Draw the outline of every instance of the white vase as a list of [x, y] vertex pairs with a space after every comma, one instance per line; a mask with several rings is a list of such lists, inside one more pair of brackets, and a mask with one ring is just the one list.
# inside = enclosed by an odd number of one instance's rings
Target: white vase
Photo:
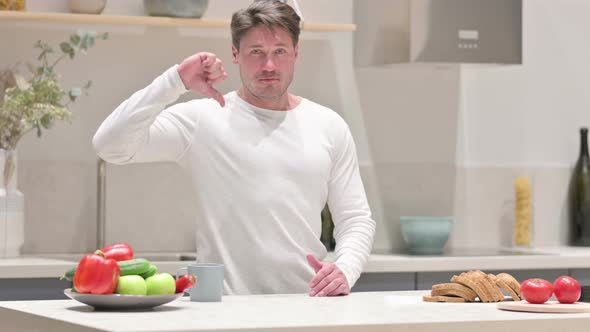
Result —
[[17, 189], [17, 154], [15, 150], [10, 150], [0, 149], [0, 257], [6, 258], [17, 257], [21, 255], [24, 242], [24, 195]]

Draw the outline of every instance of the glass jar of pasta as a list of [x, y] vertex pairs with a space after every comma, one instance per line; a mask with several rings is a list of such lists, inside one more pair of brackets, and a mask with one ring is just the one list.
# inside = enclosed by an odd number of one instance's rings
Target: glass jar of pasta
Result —
[[1, 10], [24, 11], [26, 7], [26, 3], [25, 0], [0, 0], [0, 10]]
[[532, 176], [518, 176], [514, 181], [514, 191], [515, 195], [514, 214], [513, 243], [514, 247], [532, 247], [533, 239], [533, 193]]

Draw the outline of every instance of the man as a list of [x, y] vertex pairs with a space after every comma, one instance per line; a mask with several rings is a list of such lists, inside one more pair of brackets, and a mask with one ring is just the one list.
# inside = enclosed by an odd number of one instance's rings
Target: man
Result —
[[[198, 53], [171, 67], [144, 89], [136, 92], [110, 115], [99, 128], [93, 140], [98, 155], [107, 161], [117, 164], [160, 161], [176, 161], [190, 176], [198, 197], [198, 212], [196, 238], [198, 260], [204, 262], [222, 262], [225, 266], [224, 293], [229, 294], [292, 293], [308, 292], [312, 296], [347, 295], [359, 276], [371, 250], [375, 229], [359, 172], [354, 143], [349, 128], [338, 114], [307, 99], [288, 93], [299, 51], [298, 41], [300, 19], [291, 7], [279, 1], [257, 1], [247, 8], [234, 13], [231, 24], [233, 63], [239, 66], [242, 85], [238, 90], [222, 95], [213, 86], [228, 78], [222, 63], [214, 54], [204, 52]], [[336, 258], [334, 263], [318, 261], [326, 256], [326, 251], [320, 240], [321, 224], [320, 215], [327, 201], [335, 223]], [[194, 100], [165, 108], [189, 89], [211, 98]]]

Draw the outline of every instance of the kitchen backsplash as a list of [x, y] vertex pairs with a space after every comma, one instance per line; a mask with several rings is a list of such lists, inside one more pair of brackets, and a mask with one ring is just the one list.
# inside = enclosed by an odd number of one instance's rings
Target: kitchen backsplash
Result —
[[[455, 224], [448, 245], [459, 247], [494, 247], [511, 245], [514, 202], [513, 180], [518, 176], [530, 176], [533, 188], [533, 245], [538, 246], [553, 246], [565, 244], [567, 236], [566, 191], [571, 170], [567, 168], [471, 167], [438, 164], [378, 164], [374, 175], [377, 181], [367, 181], [373, 172], [370, 168], [362, 167], [361, 171], [377, 223], [374, 250], [402, 249], [404, 245], [399, 228], [399, 215], [455, 215]], [[177, 165], [168, 163], [157, 163], [121, 166], [107, 165], [106, 225], [106, 242], [127, 241], [139, 251], [194, 251], [194, 203], [197, 198]], [[25, 253], [37, 253], [87, 252], [95, 249], [96, 233], [96, 163], [64, 161], [36, 161], [22, 160], [19, 165], [19, 185], [26, 194], [26, 206]], [[377, 188], [369, 188], [371, 182], [377, 184]]]
[[557, 246], [566, 244], [567, 232], [566, 196], [571, 169], [567, 167], [516, 167], [500, 166], [474, 167], [458, 166], [457, 170], [456, 190], [454, 206], [456, 220], [449, 244], [458, 247], [486, 247], [511, 246], [514, 220], [514, 210], [515, 198], [513, 180], [519, 176], [529, 176], [532, 185], [533, 211], [533, 246], [538, 247]]
[[[106, 242], [128, 241], [137, 251], [194, 251], [195, 214], [193, 209], [197, 198], [179, 167], [171, 163], [154, 163], [120, 166], [107, 164], [106, 205]], [[26, 195], [26, 217], [25, 253], [44, 253], [87, 252], [95, 249], [96, 237], [97, 189], [96, 163], [87, 163], [67, 161], [35, 161], [23, 160], [19, 166], [19, 186]], [[361, 167], [361, 172], [378, 227], [374, 245], [375, 249], [399, 248], [403, 246], [398, 224], [399, 214], [452, 214], [453, 198], [454, 167], [450, 165], [409, 165], [379, 164], [374, 173], [370, 167]], [[371, 188], [369, 183], [377, 183], [378, 188]], [[376, 176], [371, 182], [370, 176]]]
[[24, 253], [52, 253], [88, 251], [94, 248], [96, 229], [96, 165], [77, 161], [49, 161], [19, 160], [18, 184], [20, 189], [25, 195], [25, 234]]
[[381, 203], [383, 214], [379, 219], [376, 215], [377, 225], [377, 233], [375, 238], [374, 249], [380, 251], [391, 249], [403, 249], [405, 245], [402, 239], [399, 220], [400, 215], [440, 215], [447, 216], [453, 214], [455, 171], [454, 165], [441, 163], [380, 163], [376, 168], [378, 190], [380, 194], [380, 202], [372, 202], [373, 205]]
[[[192, 209], [195, 197], [191, 189], [183, 179], [180, 168], [174, 164], [158, 163], [150, 164], [120, 166], [109, 164], [107, 168], [106, 215], [106, 243], [124, 241], [129, 243], [138, 251], [194, 251], [194, 219]], [[26, 223], [24, 253], [36, 253], [88, 252], [96, 249], [97, 209], [97, 164], [66, 161], [22, 161], [19, 165], [19, 186], [25, 194], [25, 215]]]

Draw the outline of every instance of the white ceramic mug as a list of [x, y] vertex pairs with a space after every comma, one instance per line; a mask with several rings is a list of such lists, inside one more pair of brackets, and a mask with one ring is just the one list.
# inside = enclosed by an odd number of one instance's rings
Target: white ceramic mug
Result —
[[184, 290], [190, 294], [190, 300], [197, 302], [221, 302], [223, 292], [224, 270], [224, 264], [206, 263], [193, 263], [181, 268], [176, 272], [177, 279], [181, 276], [180, 272], [186, 269], [186, 273], [193, 274], [196, 278], [196, 284], [192, 287], [186, 290]]

